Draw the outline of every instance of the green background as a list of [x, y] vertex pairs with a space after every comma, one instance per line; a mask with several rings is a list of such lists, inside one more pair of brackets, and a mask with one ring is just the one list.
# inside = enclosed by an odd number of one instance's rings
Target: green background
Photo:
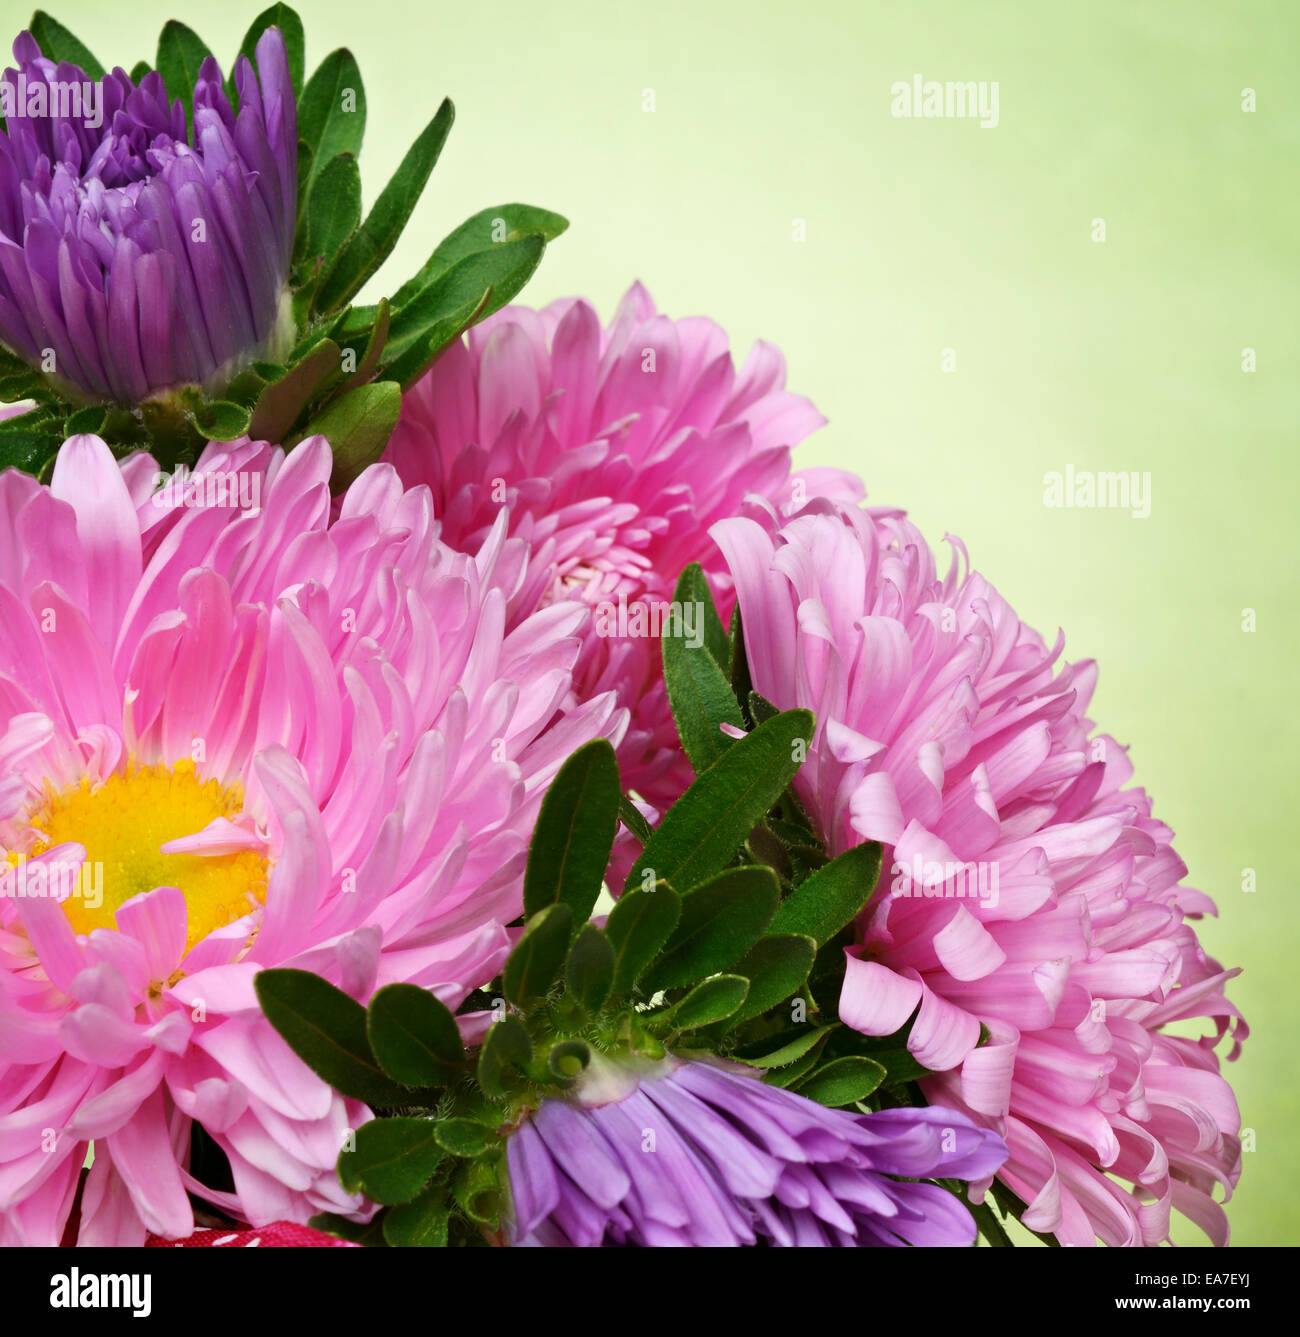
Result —
[[[873, 502], [904, 504], [934, 541], [951, 529], [1029, 623], [1067, 633], [1067, 656], [1101, 661], [1094, 717], [1124, 743], [1191, 871], [1190, 881], [1218, 898], [1222, 916], [1202, 933], [1211, 954], [1246, 969], [1231, 991], [1255, 1030], [1231, 1076], [1255, 1144], [1229, 1212], [1236, 1244], [1298, 1244], [1293, 886], [1297, 568], [1294, 549], [1300, 133], [1300, 7], [1291, 0], [927, 4], [677, 0], [445, 5], [306, 1], [309, 69], [337, 44], [354, 49], [366, 80], [370, 125], [361, 161], [369, 201], [445, 93], [455, 99], [459, 119], [430, 188], [386, 273], [396, 282], [415, 269], [445, 231], [482, 206], [517, 199], [557, 209], [574, 220], [526, 293], [531, 302], [584, 293], [607, 317], [630, 280], [640, 277], [669, 315], [709, 314], [728, 328], [740, 353], [758, 336], [785, 349], [791, 387], [815, 399], [832, 424], [800, 447], [799, 462], [849, 466], [865, 476]], [[165, 18], [188, 19], [224, 62], [261, 6], [67, 0], [50, 8], [109, 65], [150, 57]], [[1000, 123], [891, 117], [890, 85], [919, 73], [926, 79], [998, 81]], [[1150, 472], [1152, 514], [1045, 507], [1043, 474], [1067, 469]], [[1255, 349], [1257, 371], [1242, 372], [1244, 348]], [[1242, 892], [1243, 869], [1254, 869], [1257, 891]], [[27, 17], [10, 3], [11, 30]]]

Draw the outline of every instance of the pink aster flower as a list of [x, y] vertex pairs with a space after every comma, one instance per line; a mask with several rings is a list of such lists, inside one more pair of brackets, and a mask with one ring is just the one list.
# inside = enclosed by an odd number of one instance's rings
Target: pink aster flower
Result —
[[[502, 522], [473, 559], [439, 544], [427, 489], [404, 490], [389, 466], [374, 466], [332, 503], [329, 445], [315, 437], [287, 455], [260, 442], [210, 448], [187, 483], [157, 493], [154, 461], [137, 455], [119, 467], [99, 438], [81, 436], [62, 446], [49, 488], [13, 470], [0, 477], [0, 846], [0, 1201], [0, 1244], [58, 1243], [89, 1151], [94, 1158], [79, 1201], [81, 1244], [187, 1237], [195, 1226], [187, 1189], [254, 1227], [330, 1209], [364, 1217], [368, 1206], [340, 1189], [334, 1167], [345, 1131], [369, 1117], [359, 1102], [341, 1098], [299, 1061], [260, 1014], [252, 983], [259, 969], [288, 964], [319, 973], [360, 999], [394, 980], [427, 986], [452, 1007], [497, 970], [509, 944], [504, 925], [520, 912], [522, 863], [542, 790], [573, 747], [602, 732], [618, 738], [623, 717], [608, 697], [565, 708], [585, 609], [566, 603], [506, 627], [494, 566], [509, 556]], [[229, 1158], [234, 1192], [197, 1182], [188, 1169], [191, 1126], [199, 1123]], [[251, 476], [259, 505], [216, 504], [208, 483]]]
[[596, 608], [575, 682], [583, 696], [614, 689], [633, 717], [620, 757], [624, 782], [657, 807], [676, 797], [690, 780], [663, 689], [660, 640], [637, 630], [637, 604], [668, 604], [681, 571], [694, 561], [703, 564], [725, 613], [730, 608], [730, 581], [706, 530], [714, 521], [736, 513], [750, 493], [782, 505], [820, 494], [859, 500], [862, 486], [850, 475], [827, 469], [791, 474], [791, 448], [825, 421], [810, 402], [784, 390], [785, 362], [773, 346], [758, 342], [737, 374], [724, 330], [705, 318], [673, 320], [659, 314], [639, 283], [629, 290], [608, 329], [584, 300], [561, 300], [539, 311], [506, 307], [451, 347], [407, 397], [387, 454], [406, 484], [428, 483], [445, 543], [474, 553], [506, 509], [511, 533], [527, 540], [528, 561], [516, 574], [509, 616], [525, 616], [542, 603], [576, 596]]
[[[900, 514], [814, 504], [782, 526], [776, 517], [731, 519], [713, 529], [735, 578], [754, 687], [779, 707], [806, 707], [817, 713], [817, 735], [796, 784], [833, 853], [870, 839], [885, 846], [882, 878], [857, 925], [859, 946], [849, 949], [840, 1016], [870, 1036], [892, 1034], [914, 1017], [907, 1044], [919, 1062], [941, 1074], [924, 1082], [929, 1099], [967, 1111], [1005, 1136], [1011, 1155], [998, 1176], [1028, 1205], [1024, 1223], [1069, 1245], [1153, 1245], [1169, 1237], [1171, 1210], [1183, 1213], [1221, 1245], [1229, 1232], [1213, 1188], [1229, 1195], [1240, 1173], [1239, 1114], [1213, 1050], [1238, 1015], [1223, 993], [1229, 972], [1203, 952], [1190, 922], [1215, 909], [1209, 898], [1181, 883], [1186, 871], [1120, 747], [1085, 718], [1096, 675], [1092, 662], [1057, 666], [1063, 639], [1049, 648], [978, 573], [963, 574], [958, 557], [942, 578], [921, 535]], [[1167, 1023], [1208, 1017], [1214, 1032], [1198, 1040], [1168, 1033]], [[1246, 1031], [1237, 1022], [1233, 1058]]]

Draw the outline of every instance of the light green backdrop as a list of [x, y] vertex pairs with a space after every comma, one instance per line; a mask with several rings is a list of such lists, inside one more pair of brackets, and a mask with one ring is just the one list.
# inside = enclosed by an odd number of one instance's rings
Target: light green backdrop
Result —
[[[1246, 969], [1232, 991], [1256, 1031], [1231, 1074], [1255, 1145], [1230, 1212], [1237, 1244], [1299, 1243], [1294, 862], [1297, 757], [1296, 364], [1300, 349], [1298, 5], [1292, 0], [1121, 0], [1084, 4], [681, 0], [458, 4], [305, 1], [309, 68], [336, 44], [354, 49], [365, 76], [371, 118], [361, 168], [370, 200], [445, 93], [455, 98], [459, 122], [389, 274], [404, 278], [451, 227], [477, 208], [517, 198], [561, 210], [573, 220], [527, 292], [533, 302], [581, 292], [608, 314], [628, 281], [639, 276], [670, 315], [709, 314], [730, 328], [739, 349], [761, 335], [785, 348], [792, 386], [817, 401], [832, 425], [801, 447], [800, 461], [848, 465], [865, 475], [873, 501], [904, 504], [932, 538], [961, 533], [978, 565], [1045, 634], [1065, 627], [1069, 655], [1102, 664], [1094, 715], [1130, 752], [1198, 885], [1218, 897], [1223, 917], [1203, 931], [1211, 953]], [[166, 17], [187, 19], [225, 61], [260, 5], [56, 0], [49, 7], [109, 64], [149, 58]], [[999, 124], [891, 117], [890, 85], [913, 77], [999, 82]], [[1045, 507], [1042, 475], [1066, 469], [1150, 473], [1152, 514]], [[1257, 891], [1242, 892], [1243, 869], [1254, 869]], [[1255, 89], [1256, 111], [1242, 111], [1243, 89]], [[9, 3], [11, 30], [27, 15]]]

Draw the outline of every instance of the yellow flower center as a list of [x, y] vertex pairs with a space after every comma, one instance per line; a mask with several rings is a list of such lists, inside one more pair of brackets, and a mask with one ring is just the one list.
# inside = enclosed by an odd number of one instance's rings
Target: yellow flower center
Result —
[[162, 852], [161, 845], [199, 832], [217, 817], [235, 818], [243, 806], [243, 787], [200, 778], [192, 761], [183, 760], [174, 765], [130, 766], [93, 788], [88, 778], [59, 793], [49, 793], [30, 817], [30, 825], [45, 837], [32, 853], [40, 853], [65, 842], [77, 842], [86, 849], [86, 866], [78, 891], [63, 902], [65, 910], [76, 933], [116, 927], [116, 910], [132, 897], [161, 886], [174, 886], [184, 894], [188, 911], [187, 948], [265, 901], [268, 860], [253, 850], [210, 856]]

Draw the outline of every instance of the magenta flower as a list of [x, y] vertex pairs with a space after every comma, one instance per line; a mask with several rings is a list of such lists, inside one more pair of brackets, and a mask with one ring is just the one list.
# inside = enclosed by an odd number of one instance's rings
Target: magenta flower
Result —
[[975, 1223], [957, 1197], [937, 1185], [904, 1181], [928, 1178], [982, 1179], [992, 1176], [1007, 1154], [1000, 1139], [952, 1110], [899, 1108], [866, 1115], [826, 1108], [804, 1097], [763, 1083], [753, 1071], [714, 1061], [684, 1061], [671, 1057], [640, 1070], [601, 1060], [587, 1071], [597, 1075], [571, 1099], [545, 1099], [510, 1139], [507, 1152], [513, 1209], [511, 1243], [524, 1246], [825, 1246], [972, 1245]]
[[[147, 1233], [178, 1239], [195, 1229], [187, 1189], [255, 1227], [327, 1210], [365, 1216], [367, 1205], [342, 1191], [334, 1167], [345, 1132], [369, 1118], [365, 1107], [337, 1095], [302, 1063], [261, 1016], [252, 981], [262, 968], [291, 964], [320, 974], [360, 999], [394, 980], [421, 984], [453, 1007], [498, 969], [509, 945], [504, 925], [518, 915], [527, 843], [545, 785], [574, 747], [602, 732], [617, 740], [623, 717], [608, 697], [566, 708], [585, 608], [569, 603], [521, 620], [508, 632], [494, 562], [509, 559], [503, 525], [474, 560], [438, 543], [427, 490], [404, 491], [388, 466], [373, 466], [332, 503], [328, 443], [313, 437], [287, 455], [260, 442], [208, 449], [188, 483], [157, 494], [154, 461], [138, 454], [119, 467], [98, 437], [74, 437], [63, 446], [48, 488], [13, 470], [0, 476], [0, 841], [8, 863], [0, 863], [0, 1244], [58, 1243], [90, 1148], [94, 1157], [81, 1201], [81, 1243], [143, 1243]], [[200, 1124], [230, 1159], [234, 1192], [197, 1182], [187, 1167], [191, 1124]], [[233, 508], [209, 483], [249, 477], [254, 506]]]
[[822, 492], [854, 501], [862, 495], [857, 479], [833, 469], [791, 474], [791, 448], [825, 421], [809, 402], [784, 390], [784, 363], [776, 348], [759, 342], [737, 374], [723, 329], [703, 318], [674, 321], [659, 314], [639, 283], [628, 292], [608, 329], [584, 301], [558, 301], [540, 311], [506, 307], [450, 348], [409, 394], [386, 456], [407, 484], [429, 484], [444, 541], [463, 551], [475, 552], [505, 509], [511, 533], [526, 539], [530, 556], [515, 578], [509, 616], [525, 616], [540, 604], [574, 596], [596, 608], [576, 680], [582, 695], [613, 689], [632, 712], [632, 724], [619, 756], [624, 782], [658, 807], [676, 797], [689, 781], [662, 683], [660, 641], [636, 626], [636, 606], [670, 602], [679, 573], [692, 562], [702, 563], [726, 612], [730, 606], [730, 581], [706, 530], [714, 521], [736, 513], [751, 493], [784, 505]]
[[[814, 505], [787, 523], [732, 519], [713, 528], [734, 575], [755, 688], [778, 706], [811, 708], [819, 727], [797, 787], [833, 852], [870, 839], [886, 847], [883, 875], [858, 924], [859, 946], [850, 950], [840, 1009], [841, 1020], [870, 1035], [892, 1034], [916, 1014], [907, 1044], [920, 1062], [941, 1074], [924, 1083], [931, 1100], [961, 1109], [1004, 1134], [1011, 1154], [999, 1177], [1028, 1204], [1024, 1223], [1067, 1244], [1151, 1245], [1168, 1237], [1171, 1211], [1182, 1212], [1219, 1244], [1227, 1240], [1227, 1220], [1211, 1192], [1217, 1183], [1228, 1196], [1240, 1173], [1239, 1114], [1213, 1050], [1238, 1015], [1222, 990], [1233, 974], [1204, 954], [1191, 923], [1215, 906], [1181, 881], [1186, 872], [1143, 789], [1132, 788], [1126, 752], [1084, 716], [1096, 675], [1092, 663], [1056, 667], [1063, 640], [1049, 648], [977, 573], [937, 576], [932, 554], [917, 530], [898, 514]], [[1210, 1018], [1214, 1033], [1196, 1041], [1166, 1032], [1168, 1022]], [[1246, 1028], [1238, 1021], [1231, 1058]]]
[[193, 142], [188, 141], [184, 105], [168, 99], [161, 75], [150, 71], [136, 87], [120, 67], [97, 83], [76, 66], [45, 59], [31, 33], [22, 33], [14, 43], [15, 70], [1, 75], [20, 114], [10, 115], [0, 139], [0, 342], [92, 400], [133, 404], [181, 383], [200, 383], [216, 389], [242, 365], [265, 356], [283, 314], [297, 207], [297, 135], [295, 102], [283, 36], [269, 27], [256, 45], [257, 76], [246, 56], [234, 68], [240, 111], [233, 113], [215, 60], [204, 60], [193, 93]]

